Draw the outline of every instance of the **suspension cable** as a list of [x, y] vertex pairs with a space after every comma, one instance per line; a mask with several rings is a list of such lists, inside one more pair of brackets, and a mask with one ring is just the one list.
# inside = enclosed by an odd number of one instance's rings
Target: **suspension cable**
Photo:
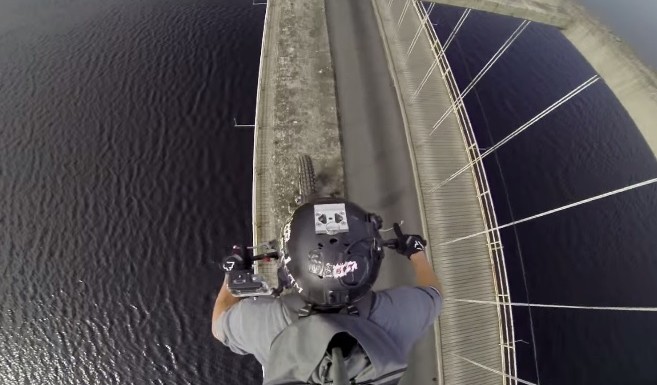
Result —
[[595, 75], [580, 85], [524, 124], [499, 142], [494, 145], [457, 171], [449, 177], [432, 188], [431, 192], [434, 192], [458, 176], [491, 153], [525, 130], [557, 108], [596, 82], [601, 78], [597, 75]]
[[[439, 61], [445, 54], [448, 47], [451, 43], [459, 30], [470, 13], [471, 9], [467, 8], [463, 13], [442, 47], [442, 48], [438, 53], [435, 59], [420, 83], [413, 93], [410, 101], [414, 101], [426, 83], [437, 66]], [[436, 40], [432, 47], [434, 50], [439, 43], [439, 39], [437, 37]]]
[[466, 236], [454, 239], [440, 244], [442, 246], [450, 244], [467, 239], [512, 226], [555, 213], [561, 211], [587, 203], [601, 199], [627, 191], [652, 184], [657, 183], [657, 178], [653, 178], [648, 180], [618, 189], [609, 192], [585, 199], [538, 214], [515, 221], [499, 226]]
[[657, 307], [622, 307], [592, 306], [570, 305], [544, 304], [517, 303], [515, 302], [502, 302], [478, 300], [461, 299], [445, 298], [445, 301], [479, 304], [498, 305], [509, 306], [545, 308], [579, 309], [586, 310], [597, 310], [620, 311], [649, 312], [657, 312]]
[[477, 75], [463, 92], [466, 93], [470, 91], [483, 76], [492, 66], [508, 49], [517, 39], [532, 22], [528, 20], [523, 20], [523, 22], [516, 28], [512, 34], [498, 50]]
[[447, 49], [453, 40], [463, 24], [469, 15], [471, 11], [470, 7], [463, 12], [463, 13], [457, 22], [457, 23], [445, 42], [443, 46], [441, 51], [439, 52], [439, 56], [440, 56], [444, 55]]
[[401, 14], [397, 23], [397, 30], [398, 32], [400, 28], [403, 20], [408, 9], [410, 5], [411, 1], [416, 1], [414, 0], [407, 0], [405, 4]]
[[449, 115], [452, 112], [463, 104], [463, 100], [467, 95], [508, 49], [529, 25], [531, 22], [527, 20], [523, 20], [521, 23], [479, 72], [471, 81], [469, 85], [463, 90], [454, 102], [434, 125], [430, 134], [431, 136], [444, 121]]
[[420, 22], [420, 24], [410, 45], [406, 53], [406, 58], [408, 58], [413, 49], [416, 44], [417, 40], [418, 41], [422, 31], [425, 27], [425, 23], [429, 20], [431, 12], [432, 12], [435, 5], [435, 3], [431, 3], [426, 11], [426, 15]]
[[428, 80], [435, 69], [438, 65], [438, 59], [437, 59], [432, 62], [432, 64], [428, 70], [420, 83], [414, 92], [412, 96], [411, 101], [415, 101], [415, 99], [421, 90]]
[[459, 355], [455, 353], [448, 353], [460, 359], [470, 363], [476, 366], [486, 370], [500, 375], [505, 377], [527, 385], [537, 385], [537, 384], [524, 380], [514, 376], [509, 375], [500, 371], [481, 364]]

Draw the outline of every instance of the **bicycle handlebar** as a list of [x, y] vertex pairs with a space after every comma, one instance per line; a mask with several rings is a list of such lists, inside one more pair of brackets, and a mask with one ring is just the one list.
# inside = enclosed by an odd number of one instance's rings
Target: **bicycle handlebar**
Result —
[[271, 251], [261, 254], [255, 255], [250, 259], [253, 261], [265, 260], [272, 259], [278, 259], [280, 256], [278, 251]]
[[[278, 250], [272, 250], [261, 254], [251, 255], [251, 251], [245, 247], [235, 245], [237, 246], [233, 246], [233, 254], [227, 257], [233, 259], [236, 263], [241, 265], [246, 268], [250, 268], [253, 262], [257, 261], [273, 259], [280, 259], [280, 254]], [[382, 240], [382, 246], [391, 249], [397, 249], [399, 245], [398, 240], [403, 234], [400, 225], [394, 222], [393, 227], [396, 237], [391, 239]]]

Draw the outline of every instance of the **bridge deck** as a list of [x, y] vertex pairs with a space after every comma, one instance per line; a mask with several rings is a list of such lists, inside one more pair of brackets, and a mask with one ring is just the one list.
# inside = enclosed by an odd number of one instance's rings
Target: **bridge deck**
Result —
[[[320, 151], [327, 146], [339, 149], [340, 141], [337, 121], [334, 77], [328, 41], [323, 1], [297, 2], [293, 0], [268, 1], [259, 80], [254, 149], [253, 202], [253, 236], [256, 243], [274, 239], [289, 210], [287, 206], [293, 203], [297, 153], [311, 153], [317, 170], [334, 176], [328, 191], [339, 195], [343, 187], [342, 162], [340, 151]], [[452, 114], [430, 141], [426, 139], [433, 124], [453, 102], [438, 69], [431, 75], [417, 101], [411, 101], [411, 95], [434, 60], [428, 37], [421, 34], [408, 61], [401, 60], [419, 28], [420, 20], [413, 4], [408, 8], [397, 32], [397, 23], [407, 2], [398, 1], [388, 10], [388, 0], [374, 0], [392, 71], [406, 120], [407, 136], [416, 170], [420, 201], [434, 265], [445, 284], [444, 297], [495, 301], [498, 292], [494, 279], [495, 269], [492, 260], [488, 237], [483, 236], [441, 247], [440, 242], [483, 230], [486, 225], [473, 174], [465, 173], [437, 192], [430, 192], [433, 184], [444, 179], [470, 161], [462, 127]], [[462, 356], [499, 371], [506, 371], [503, 356], [500, 316], [496, 307], [454, 303], [447, 301], [436, 332], [436, 346], [438, 354], [439, 382], [452, 384], [457, 383], [497, 384], [506, 382], [504, 377], [482, 369], [457, 357]], [[261, 267], [271, 283], [275, 283], [273, 269]]]
[[[412, 2], [398, 1], [380, 0], [373, 0], [388, 48], [391, 71], [396, 80], [401, 105], [405, 111], [408, 134], [413, 148], [423, 211], [430, 241], [430, 249], [434, 266], [444, 282], [444, 297], [496, 301], [498, 291], [495, 281], [495, 272], [488, 238], [484, 235], [441, 247], [442, 242], [481, 231], [486, 228], [485, 212], [480, 201], [474, 174], [466, 172], [436, 191], [432, 191], [435, 185], [470, 162], [464, 130], [455, 114], [451, 114], [431, 137], [432, 126], [452, 104], [452, 98], [438, 67], [433, 71], [415, 100], [411, 97], [436, 59], [427, 33], [420, 29], [421, 18]], [[495, 306], [479, 306], [446, 301], [437, 329], [437, 348], [444, 384], [498, 384], [506, 382], [504, 377], [478, 367], [458, 357], [464, 357], [501, 372], [505, 372], [505, 350], [501, 349], [500, 317]], [[407, 59], [407, 52], [414, 38], [416, 42]]]

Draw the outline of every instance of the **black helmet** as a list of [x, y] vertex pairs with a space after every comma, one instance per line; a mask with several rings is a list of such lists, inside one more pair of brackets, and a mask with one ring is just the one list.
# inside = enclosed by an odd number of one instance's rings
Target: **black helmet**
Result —
[[380, 234], [381, 220], [379, 216], [368, 213], [354, 203], [338, 198], [322, 198], [303, 205], [296, 209], [291, 218], [284, 227], [281, 241], [282, 253], [279, 275], [286, 282], [286, 286], [295, 288], [303, 298], [315, 308], [320, 310], [345, 306], [359, 299], [370, 290], [377, 277], [384, 254]]

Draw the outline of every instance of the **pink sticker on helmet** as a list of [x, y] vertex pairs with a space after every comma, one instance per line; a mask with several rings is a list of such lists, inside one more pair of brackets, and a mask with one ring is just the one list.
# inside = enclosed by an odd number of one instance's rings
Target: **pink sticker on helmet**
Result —
[[357, 263], [354, 261], [350, 261], [348, 262], [334, 265], [333, 270], [333, 278], [340, 278], [345, 276], [349, 273], [353, 272], [358, 269]]

